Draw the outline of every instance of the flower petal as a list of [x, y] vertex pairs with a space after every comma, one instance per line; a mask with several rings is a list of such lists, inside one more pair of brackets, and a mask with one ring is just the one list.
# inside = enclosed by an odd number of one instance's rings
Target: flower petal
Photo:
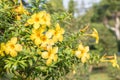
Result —
[[22, 50], [22, 46], [20, 44], [16, 44], [15, 47], [16, 52], [17, 51], [21, 51]]
[[46, 66], [47, 64], [48, 66], [52, 63], [52, 59], [48, 59], [46, 62]]
[[16, 51], [12, 51], [11, 50], [10, 55], [13, 57], [17, 56], [17, 52]]
[[76, 57], [81, 58], [81, 51], [75, 51], [75, 53]]
[[42, 52], [41, 54], [42, 58], [47, 59], [49, 56], [48, 52]]
[[47, 33], [46, 31], [46, 36], [49, 38], [51, 38], [54, 32], [54, 30], [50, 29], [50, 31], [49, 29]]
[[52, 50], [52, 54], [54, 54], [58, 52], [58, 47], [54, 47]]
[[14, 44], [18, 43], [17, 42], [17, 38], [16, 37], [12, 37], [14, 38], [11, 38], [10, 42]]
[[33, 27], [36, 29], [38, 29], [40, 26], [40, 24], [38, 23], [34, 23]]

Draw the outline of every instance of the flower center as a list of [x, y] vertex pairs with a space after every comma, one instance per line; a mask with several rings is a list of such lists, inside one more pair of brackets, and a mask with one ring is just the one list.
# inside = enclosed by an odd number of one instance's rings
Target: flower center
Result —
[[56, 30], [54, 34], [56, 35], [60, 32], [57, 31]]
[[46, 17], [43, 17], [43, 19], [46, 23], [47, 20]]
[[15, 47], [15, 45], [11, 44], [10, 46], [13, 50]]
[[40, 37], [40, 33], [37, 33], [36, 36], [39, 37]]
[[39, 18], [37, 16], [35, 19], [35, 22], [38, 22], [39, 20]]
[[46, 37], [42, 37], [42, 41], [46, 41], [47, 38]]

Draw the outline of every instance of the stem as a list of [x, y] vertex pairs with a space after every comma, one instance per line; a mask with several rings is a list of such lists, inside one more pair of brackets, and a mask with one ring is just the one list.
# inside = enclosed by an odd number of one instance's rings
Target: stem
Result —
[[120, 40], [117, 40], [118, 52], [119, 54], [120, 52]]

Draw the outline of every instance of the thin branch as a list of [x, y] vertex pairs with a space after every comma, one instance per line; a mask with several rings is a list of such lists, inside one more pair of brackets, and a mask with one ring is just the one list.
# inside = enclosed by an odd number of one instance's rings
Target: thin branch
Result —
[[109, 24], [105, 24], [105, 28], [106, 27], [111, 30], [114, 31], [115, 31], [115, 27], [111, 27]]
[[103, 22], [106, 28], [107, 28], [115, 32], [115, 27], [109, 25], [108, 23], [108, 19], [105, 17], [103, 20]]
[[116, 17], [115, 21], [116, 23], [115, 24], [115, 28], [118, 29], [119, 29], [120, 25], [120, 22], [119, 17]]

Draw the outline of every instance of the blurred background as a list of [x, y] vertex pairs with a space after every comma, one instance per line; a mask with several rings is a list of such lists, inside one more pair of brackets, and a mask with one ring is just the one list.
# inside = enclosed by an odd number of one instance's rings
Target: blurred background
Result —
[[[97, 54], [104, 55], [105, 53], [108, 55], [112, 55], [115, 53], [117, 54], [118, 58], [118, 63], [120, 63], [120, 57], [119, 59], [120, 51], [120, 0], [40, 0], [43, 2], [38, 6], [42, 9], [44, 8], [51, 13], [57, 12], [58, 13], [63, 14], [59, 17], [63, 17], [67, 14], [65, 13], [70, 13], [71, 18], [67, 20], [69, 21], [68, 22], [63, 20], [62, 21], [64, 28], [66, 28], [66, 31], [70, 32], [74, 32], [79, 30], [79, 29], [84, 27], [89, 24], [89, 27], [92, 28], [96, 28], [98, 31], [100, 37], [100, 41], [99, 44], [95, 44], [94, 45], [93, 40], [86, 41], [88, 45], [89, 44], [91, 51], [92, 54], [93, 52], [96, 56]], [[78, 64], [78, 65], [74, 71], [72, 71], [66, 76], [65, 77], [66, 80], [120, 80], [120, 70], [112, 67], [110, 64], [106, 63], [102, 64], [102, 63], [100, 64], [94, 64], [90, 66], [88, 66], [88, 69], [82, 69], [85, 67], [81, 64]], [[31, 7], [30, 1], [35, 1], [33, 0], [23, 0], [24, 5], [27, 7]], [[47, 5], [48, 8], [47, 9], [45, 5]]]

